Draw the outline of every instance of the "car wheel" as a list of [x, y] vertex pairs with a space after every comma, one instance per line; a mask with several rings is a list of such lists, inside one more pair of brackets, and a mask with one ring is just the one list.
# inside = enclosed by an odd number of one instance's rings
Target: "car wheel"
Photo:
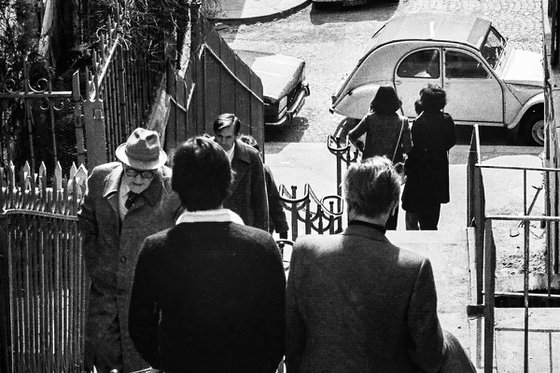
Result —
[[527, 117], [524, 121], [525, 138], [529, 144], [538, 145], [544, 145], [544, 114], [539, 112], [533, 112], [527, 116]]

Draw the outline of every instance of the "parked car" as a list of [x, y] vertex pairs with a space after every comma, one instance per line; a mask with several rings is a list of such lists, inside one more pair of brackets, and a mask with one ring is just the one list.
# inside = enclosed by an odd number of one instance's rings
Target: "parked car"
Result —
[[514, 48], [492, 25], [490, 21], [478, 17], [453, 14], [431, 13], [418, 13], [393, 18], [374, 34], [364, 53], [352, 70], [343, 78], [332, 97], [331, 111], [356, 119], [363, 117], [369, 109], [370, 102], [380, 85], [393, 85], [403, 102], [403, 114], [411, 118], [415, 116], [414, 103], [419, 96], [419, 91], [429, 83], [439, 84], [447, 93], [448, 104], [445, 109], [454, 119], [457, 124], [477, 124], [485, 126], [502, 126], [511, 130], [513, 134], [523, 135], [529, 142], [542, 145], [544, 141], [544, 75], [541, 54]]
[[[339, 5], [344, 6], [353, 6], [362, 5], [366, 4], [372, 0], [312, 0], [312, 2], [315, 6], [320, 7], [326, 6], [329, 4]], [[393, 3], [397, 3], [400, 1], [398, 0], [384, 0], [387, 2]]]
[[265, 108], [265, 125], [272, 126], [279, 126], [291, 124], [293, 118], [298, 114], [305, 101], [305, 97], [309, 96], [310, 92], [308, 84], [305, 78], [305, 63], [303, 60], [293, 57], [270, 53], [245, 50], [235, 50], [238, 55], [261, 79], [263, 86], [263, 92]]

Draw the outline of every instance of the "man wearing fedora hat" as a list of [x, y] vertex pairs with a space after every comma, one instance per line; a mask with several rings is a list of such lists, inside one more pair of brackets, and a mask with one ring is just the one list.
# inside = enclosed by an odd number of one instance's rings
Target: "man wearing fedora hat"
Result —
[[78, 214], [83, 240], [83, 248], [87, 270], [91, 280], [86, 326], [85, 367], [91, 371], [93, 366], [101, 373], [116, 369], [120, 372], [130, 372], [149, 367], [136, 351], [128, 333], [128, 312], [134, 272], [142, 241], [149, 235], [172, 226], [180, 205], [179, 197], [171, 190], [171, 171], [166, 165], [167, 155], [161, 148], [159, 136], [156, 132], [137, 127], [125, 143], [116, 148], [116, 156], [120, 162], [111, 162], [94, 168], [88, 180], [88, 189]]

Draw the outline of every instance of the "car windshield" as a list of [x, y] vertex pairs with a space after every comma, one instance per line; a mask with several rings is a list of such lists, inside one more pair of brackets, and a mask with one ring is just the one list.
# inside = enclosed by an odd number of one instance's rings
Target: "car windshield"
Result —
[[482, 55], [491, 66], [494, 69], [499, 65], [500, 59], [503, 55], [506, 47], [507, 42], [505, 38], [500, 35], [495, 28], [491, 27], [487, 35], [485, 40], [480, 49]]

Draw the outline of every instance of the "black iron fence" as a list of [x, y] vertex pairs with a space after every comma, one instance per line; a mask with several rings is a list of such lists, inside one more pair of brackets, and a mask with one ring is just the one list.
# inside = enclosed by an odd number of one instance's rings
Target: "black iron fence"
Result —
[[0, 77], [0, 161], [4, 166], [13, 160], [18, 167], [29, 161], [32, 170], [37, 171], [39, 159], [45, 162], [51, 171], [59, 161], [67, 173], [72, 163], [85, 161], [84, 135], [82, 123], [82, 106], [79, 74], [77, 70], [72, 76], [71, 87], [65, 87], [65, 84], [55, 80], [52, 73], [43, 60], [35, 56], [23, 58], [19, 71], [8, 71], [6, 76]]
[[56, 167], [53, 175], [49, 177], [44, 164], [39, 167], [39, 173], [35, 174], [28, 163], [18, 170], [12, 165], [0, 169], [0, 285], [0, 345], [1, 361], [0, 371], [13, 373], [22, 372], [82, 372], [84, 316], [87, 284], [82, 253], [81, 237], [78, 230], [76, 214], [84, 192], [87, 173], [85, 169], [72, 166], [69, 178], [63, 178], [60, 163]]

